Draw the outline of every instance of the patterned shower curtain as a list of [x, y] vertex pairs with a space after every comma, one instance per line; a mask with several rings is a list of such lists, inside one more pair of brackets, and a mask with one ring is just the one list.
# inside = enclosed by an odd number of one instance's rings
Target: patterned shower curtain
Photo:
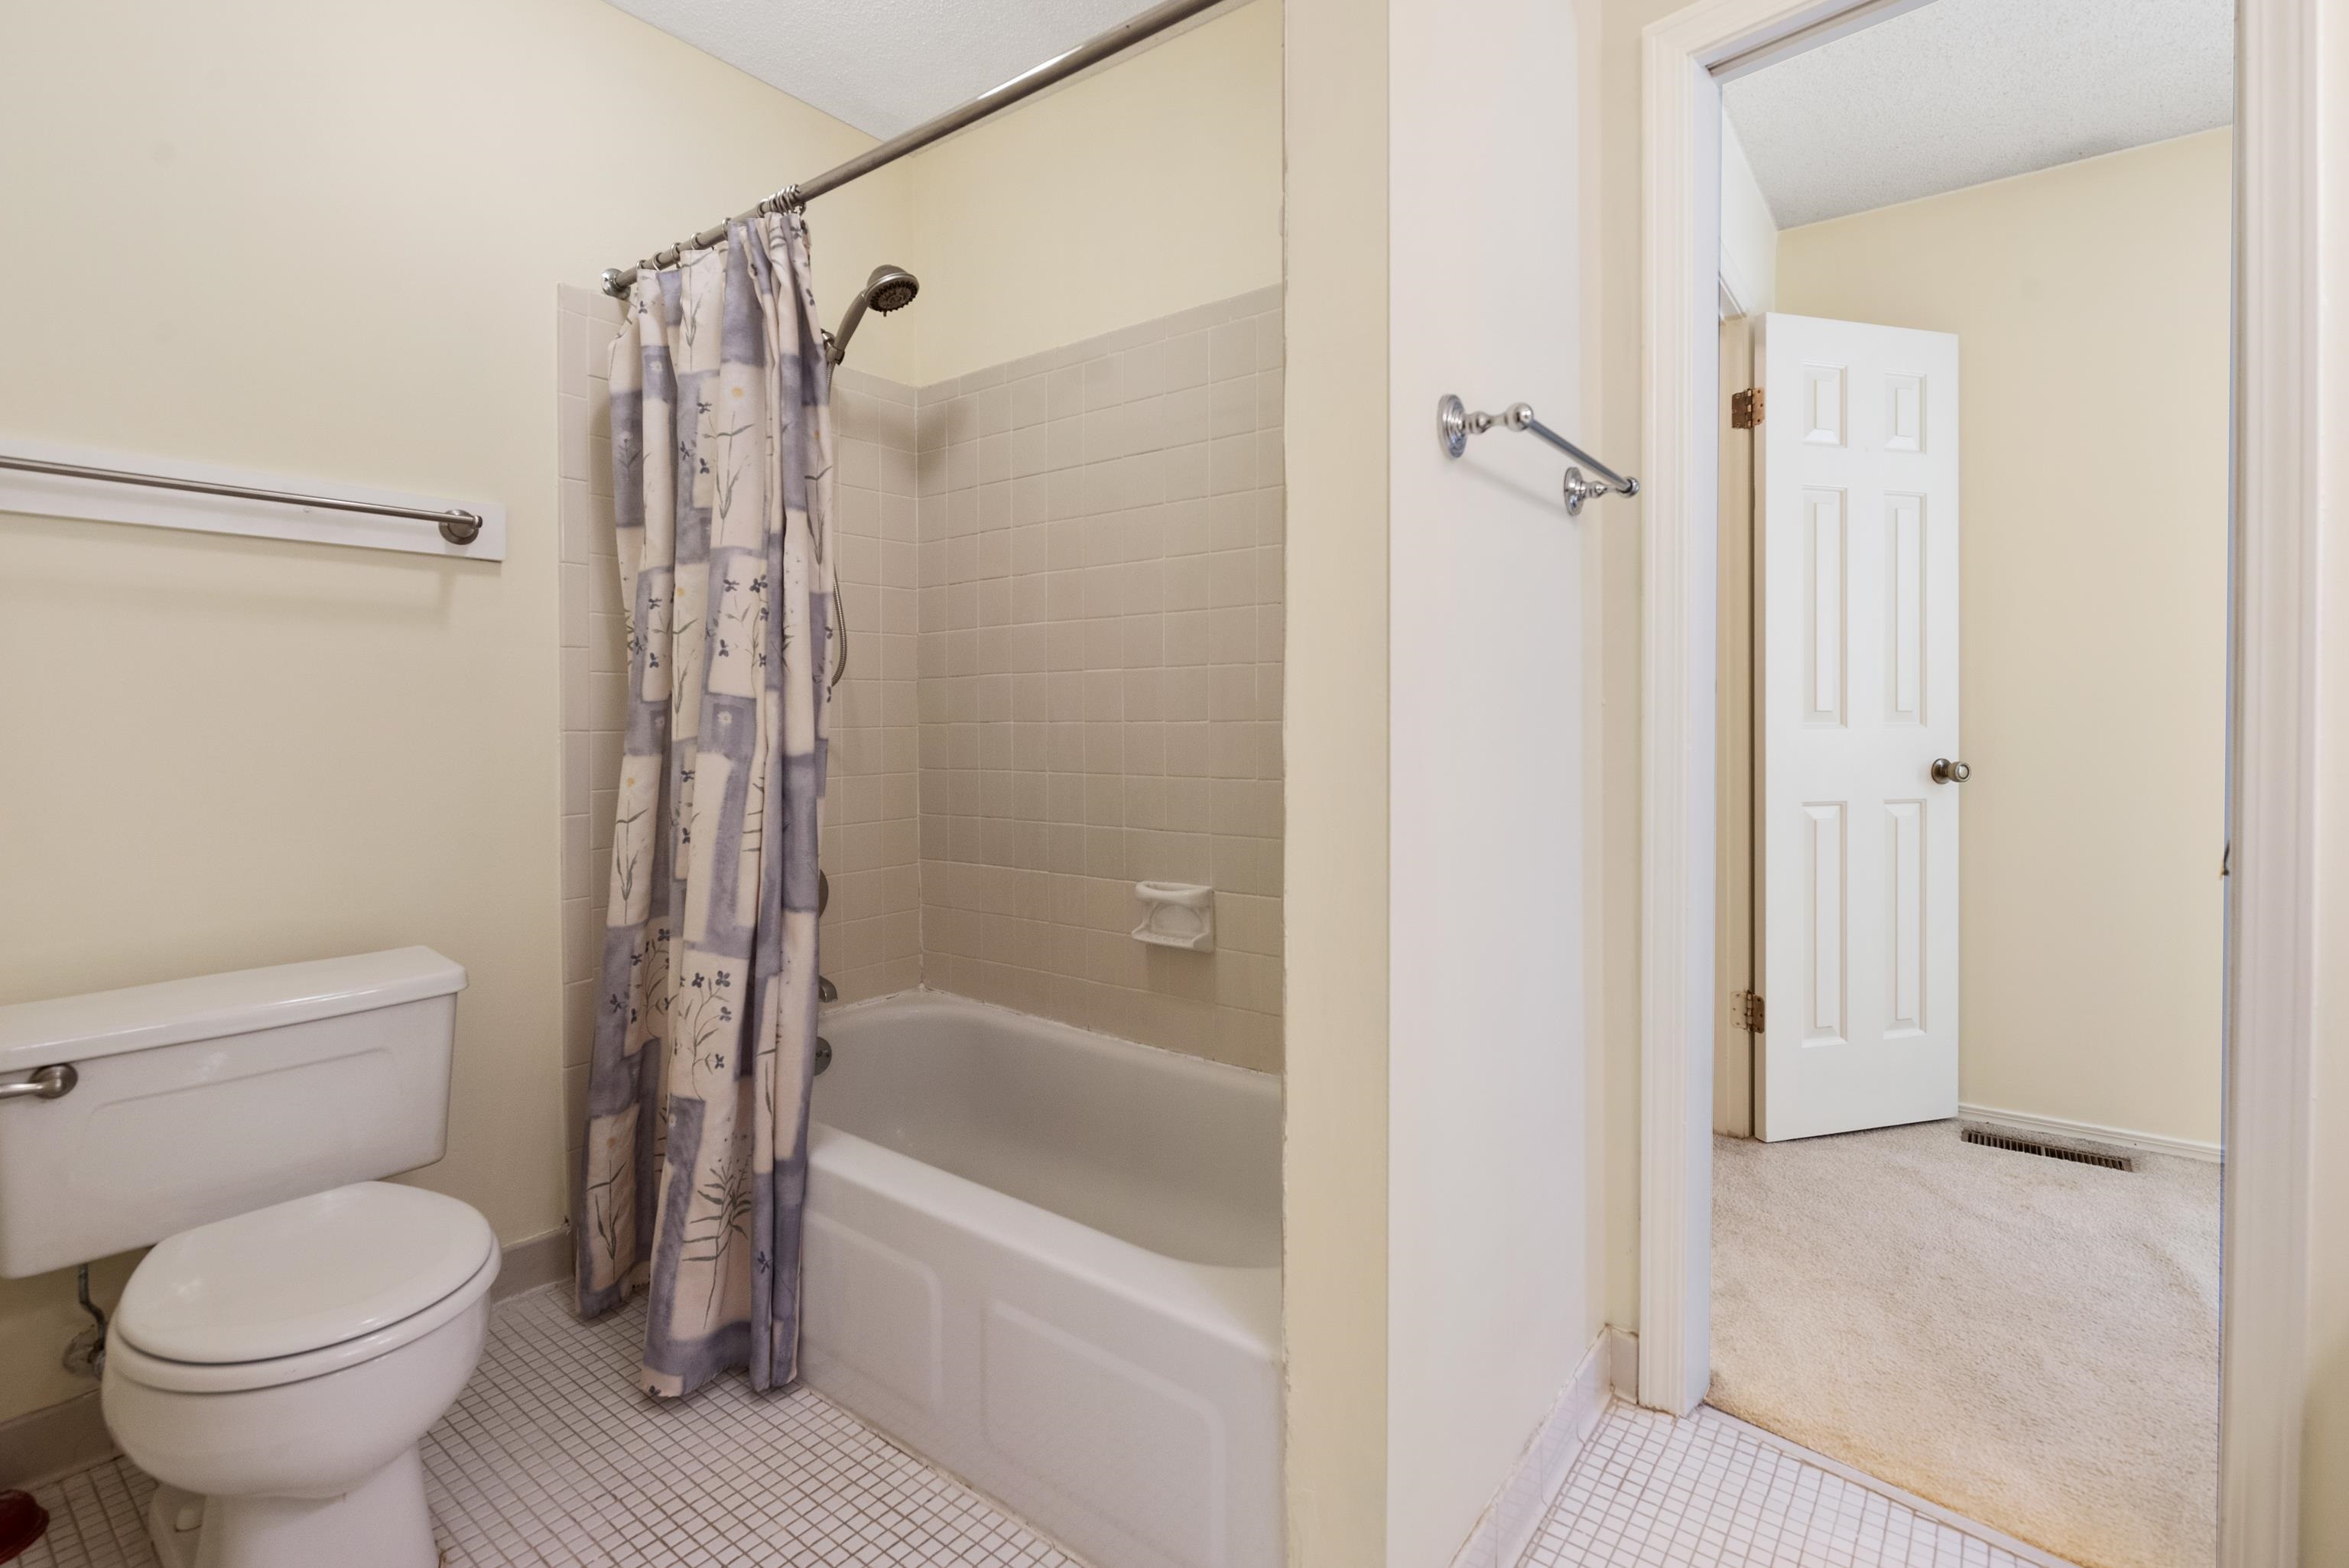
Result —
[[628, 630], [629, 684], [576, 1233], [578, 1308], [592, 1316], [647, 1292], [648, 1329], [639, 1382], [651, 1394], [676, 1398], [737, 1366], [763, 1391], [797, 1375], [802, 1215], [817, 999], [817, 845], [824, 782], [834, 593], [829, 370], [810, 283], [808, 237], [797, 213], [733, 224], [727, 242], [636, 281], [610, 379], [619, 571]]

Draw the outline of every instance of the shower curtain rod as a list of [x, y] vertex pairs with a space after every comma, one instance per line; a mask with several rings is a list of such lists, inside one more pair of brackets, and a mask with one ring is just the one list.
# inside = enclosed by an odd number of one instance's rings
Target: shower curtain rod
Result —
[[[1022, 100], [1221, 4], [1225, 0], [1164, 0], [1155, 5], [983, 94], [807, 181], [787, 186], [729, 222], [749, 222], [766, 213], [794, 209]], [[626, 269], [608, 269], [601, 275], [604, 293], [623, 299], [642, 269], [674, 265], [685, 247], [705, 248], [725, 239], [729, 224], [721, 222]]]

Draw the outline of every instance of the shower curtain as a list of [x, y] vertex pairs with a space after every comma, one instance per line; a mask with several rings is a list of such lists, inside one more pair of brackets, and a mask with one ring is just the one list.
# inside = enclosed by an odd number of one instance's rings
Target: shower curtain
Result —
[[610, 379], [619, 576], [627, 621], [628, 691], [576, 1225], [578, 1308], [594, 1316], [645, 1290], [648, 1321], [639, 1383], [648, 1393], [677, 1398], [737, 1366], [763, 1391], [796, 1377], [808, 1108], [817, 1009], [817, 843], [824, 781], [834, 594], [829, 378], [801, 217], [785, 212], [731, 226], [727, 242], [636, 280]]

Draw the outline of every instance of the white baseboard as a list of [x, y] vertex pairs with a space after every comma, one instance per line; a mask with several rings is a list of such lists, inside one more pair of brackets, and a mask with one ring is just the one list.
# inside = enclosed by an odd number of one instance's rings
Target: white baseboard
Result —
[[[104, 1425], [96, 1387], [64, 1401], [0, 1422], [0, 1488], [27, 1489], [108, 1460], [119, 1451]], [[500, 1301], [571, 1276], [574, 1268], [571, 1233], [567, 1225], [502, 1248], [500, 1275], [492, 1289], [492, 1301]]]
[[1959, 1109], [1961, 1118], [2025, 1133], [2114, 1144], [2174, 1157], [2217, 1162], [2222, 1159], [2220, 1145], [1989, 1107], [1961, 1103]]
[[1516, 1568], [1537, 1532], [1588, 1435], [1597, 1426], [1610, 1401], [1618, 1335], [1608, 1329], [1594, 1342], [1453, 1561], [1453, 1568]]

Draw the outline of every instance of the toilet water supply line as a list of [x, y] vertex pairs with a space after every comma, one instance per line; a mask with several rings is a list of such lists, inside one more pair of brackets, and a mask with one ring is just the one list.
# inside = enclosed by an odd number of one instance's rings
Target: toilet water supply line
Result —
[[84, 1263], [78, 1270], [77, 1298], [79, 1305], [93, 1320], [93, 1326], [83, 1330], [69, 1343], [61, 1362], [66, 1371], [74, 1375], [96, 1378], [101, 1376], [104, 1368], [109, 1322], [107, 1315], [92, 1300], [90, 1293], [89, 1266]]

